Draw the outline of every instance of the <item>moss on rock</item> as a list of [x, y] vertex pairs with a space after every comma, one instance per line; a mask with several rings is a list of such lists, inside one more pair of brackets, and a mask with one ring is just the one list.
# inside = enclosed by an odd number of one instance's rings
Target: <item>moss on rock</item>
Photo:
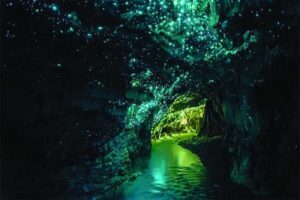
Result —
[[171, 135], [175, 133], [195, 133], [199, 131], [201, 123], [203, 119], [205, 107], [203, 103], [199, 103], [198, 97], [190, 94], [186, 94], [178, 97], [171, 105], [167, 114], [161, 121], [154, 125], [152, 129], [151, 134], [153, 139], [157, 139], [163, 136], [167, 135]]
[[197, 95], [189, 94], [185, 94], [187, 95], [182, 95], [176, 98], [174, 102], [171, 105], [169, 109], [170, 114], [171, 113], [182, 110], [186, 108], [194, 107], [199, 106], [199, 97], [195, 96]]

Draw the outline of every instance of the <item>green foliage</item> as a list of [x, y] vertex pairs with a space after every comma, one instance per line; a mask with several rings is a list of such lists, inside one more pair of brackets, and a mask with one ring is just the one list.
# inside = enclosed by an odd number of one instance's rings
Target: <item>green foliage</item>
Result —
[[189, 107], [195, 107], [199, 105], [199, 101], [200, 99], [196, 95], [190, 94], [185, 94], [187, 95], [182, 95], [176, 98], [174, 102], [171, 105], [169, 109], [169, 111], [170, 113], [182, 110]]
[[153, 139], [158, 139], [165, 135], [171, 135], [175, 133], [195, 133], [199, 131], [201, 122], [202, 122], [204, 116], [205, 104], [199, 104], [199, 100], [197, 106], [197, 98], [191, 94], [187, 94], [178, 97], [170, 107], [169, 111], [163, 119], [159, 122], [153, 126], [151, 133]]

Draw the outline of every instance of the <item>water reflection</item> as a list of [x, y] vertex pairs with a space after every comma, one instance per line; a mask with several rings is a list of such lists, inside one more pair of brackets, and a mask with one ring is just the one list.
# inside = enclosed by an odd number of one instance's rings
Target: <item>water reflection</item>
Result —
[[153, 144], [149, 166], [138, 179], [133, 182], [126, 185], [124, 192], [125, 199], [132, 200], [138, 200], [145, 199], [149, 200], [156, 199], [205, 199], [206, 195], [205, 187], [206, 183], [206, 171], [198, 156], [176, 144], [169, 141], [164, 141], [162, 142]]

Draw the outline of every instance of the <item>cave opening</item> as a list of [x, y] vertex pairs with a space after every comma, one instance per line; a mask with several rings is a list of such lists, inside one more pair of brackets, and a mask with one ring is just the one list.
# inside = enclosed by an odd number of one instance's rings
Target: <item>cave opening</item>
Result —
[[253, 195], [248, 191], [238, 187], [230, 181], [228, 169], [228, 163], [224, 141], [222, 137], [222, 127], [215, 127], [213, 130], [211, 127], [223, 125], [220, 123], [222, 116], [217, 111], [213, 101], [194, 93], [187, 93], [177, 96], [173, 102], [169, 105], [168, 109], [158, 122], [153, 124], [151, 128], [151, 155], [138, 164], [139, 168], [143, 162], [143, 167], [135, 172], [136, 176], [130, 181], [125, 183], [122, 192], [122, 198], [127, 199], [199, 199], [232, 198], [232, 193], [234, 197]]
[[154, 141], [164, 139], [177, 137], [178, 138], [188, 136], [196, 136], [200, 131], [202, 124], [204, 116], [206, 99], [199, 96], [200, 95], [193, 94], [187, 93], [189, 94], [184, 94], [177, 97], [170, 105], [167, 111], [163, 116], [159, 122], [154, 123], [151, 129], [151, 139]]
[[[158, 122], [154, 123], [151, 129], [151, 152], [145, 167], [140, 173], [137, 179], [124, 185], [123, 198], [128, 199], [165, 199], [188, 198], [203, 198], [208, 195], [206, 190], [211, 186], [207, 186], [208, 179], [207, 169], [203, 164], [199, 156], [186, 148], [179, 142], [188, 141], [197, 136], [200, 132], [204, 116], [205, 110], [206, 99], [196, 94], [186, 93], [177, 97], [169, 106], [166, 112]], [[215, 187], [219, 187], [217, 184]]]

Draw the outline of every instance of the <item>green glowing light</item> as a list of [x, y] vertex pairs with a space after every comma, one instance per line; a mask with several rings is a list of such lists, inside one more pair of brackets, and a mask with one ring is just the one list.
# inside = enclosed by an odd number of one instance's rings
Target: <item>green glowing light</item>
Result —
[[162, 137], [167, 135], [171, 135], [175, 133], [182, 133], [180, 134], [189, 133], [195, 134], [200, 131], [200, 126], [203, 120], [205, 107], [204, 103], [200, 104], [195, 96], [188, 94], [178, 97], [171, 105], [169, 110], [166, 116], [158, 123], [153, 126], [151, 133], [153, 139], [158, 139]]
[[[253, 41], [246, 40], [241, 46], [235, 47], [226, 45], [221, 41], [225, 40], [229, 40], [222, 32], [220, 28], [214, 27], [219, 23], [221, 10], [220, 3], [216, 0], [173, 0], [169, 1], [163, 0], [151, 0], [143, 7], [139, 7], [136, 9], [131, 9], [126, 13], [122, 14], [123, 18], [133, 22], [135, 28], [140, 28], [140, 22], [134, 23], [136, 17], [143, 15], [147, 19], [145, 23], [149, 29], [148, 32], [152, 36], [153, 40], [160, 44], [161, 47], [173, 57], [177, 57], [191, 64], [202, 61], [210, 63], [224, 59], [229, 56], [234, 55], [247, 48], [248, 43], [253, 42]], [[232, 1], [228, 2], [231, 8], [229, 15], [235, 15], [240, 9], [240, 1]]]
[[[176, 193], [178, 198], [182, 196], [187, 191], [185, 187], [181, 187], [188, 185], [189, 190], [198, 189], [206, 178], [206, 170], [198, 156], [194, 154], [188, 150], [172, 142], [168, 141], [158, 143], [154, 143], [152, 146], [151, 156], [148, 168], [144, 172], [144, 174], [135, 181], [125, 186], [124, 191], [125, 195], [125, 199], [159, 199], [156, 195], [162, 195], [167, 190]], [[180, 180], [180, 184], [178, 184], [178, 180]]]

